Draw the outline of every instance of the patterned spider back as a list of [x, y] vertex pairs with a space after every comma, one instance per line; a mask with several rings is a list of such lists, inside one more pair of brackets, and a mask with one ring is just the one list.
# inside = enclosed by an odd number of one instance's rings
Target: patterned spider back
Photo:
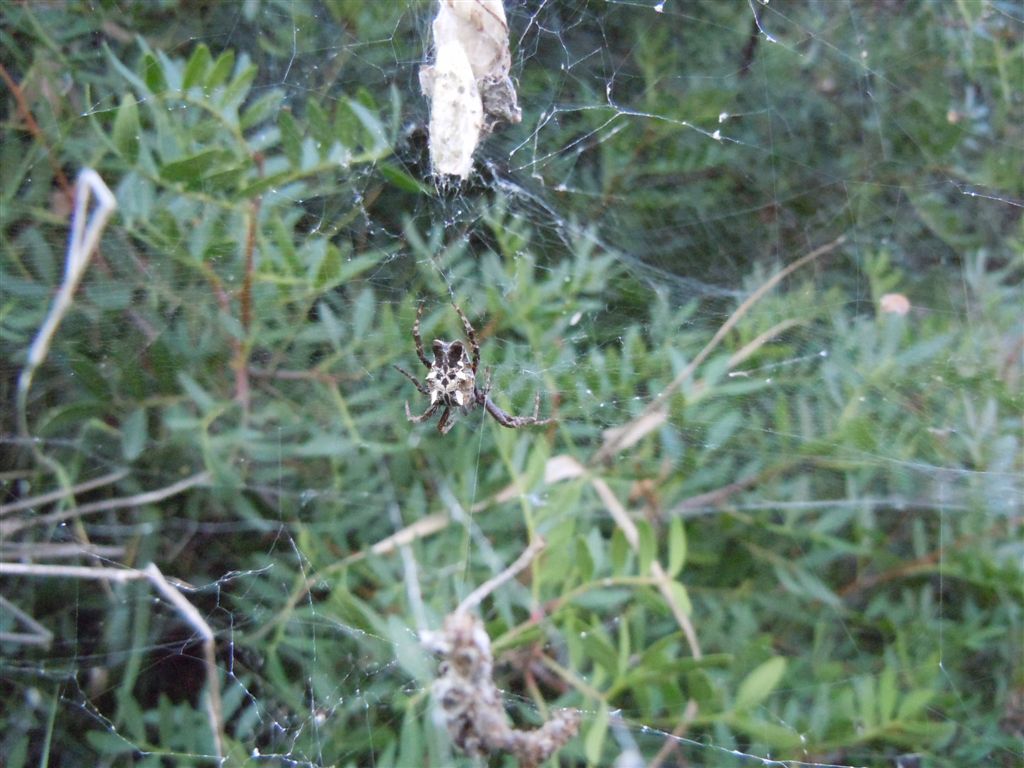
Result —
[[434, 360], [426, 377], [426, 385], [429, 393], [431, 405], [439, 403], [443, 405], [458, 408], [467, 408], [475, 404], [475, 376], [470, 358], [463, 342], [458, 340], [450, 342], [435, 339], [432, 344]]

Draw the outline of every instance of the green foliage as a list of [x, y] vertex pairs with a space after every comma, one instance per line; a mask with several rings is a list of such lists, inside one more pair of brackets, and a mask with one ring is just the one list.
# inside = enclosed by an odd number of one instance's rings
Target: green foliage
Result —
[[[569, 78], [543, 35], [519, 72], [522, 93], [548, 94], [562, 106], [557, 128], [539, 132], [530, 170], [546, 185], [538, 193], [501, 183], [447, 197], [428, 179], [409, 124], [422, 109], [413, 81], [381, 74], [418, 57], [431, 5], [350, 2], [3, 4], [2, 55], [40, 127], [28, 133], [9, 89], [3, 135], [0, 429], [4, 504], [118, 473], [111, 483], [3, 515], [4, 559], [44, 562], [47, 543], [107, 546], [75, 563], [139, 568], [156, 561], [215, 631], [226, 765], [459, 765], [431, 716], [429, 689], [437, 667], [419, 638], [540, 535], [547, 551], [482, 604], [511, 717], [532, 727], [557, 705], [581, 711], [581, 735], [559, 754], [562, 765], [611, 765], [622, 748], [616, 730], [625, 721], [647, 759], [671, 742], [684, 762], [737, 766], [737, 756], [879, 767], [912, 752], [932, 766], [1010, 765], [1018, 758], [1022, 691], [1020, 280], [1024, 270], [1018, 162], [1021, 44], [999, 2], [852, 5], [844, 16], [811, 2], [760, 20], [778, 41], [759, 40], [747, 76], [736, 72], [752, 19], [747, 4], [701, 3], [680, 30], [624, 3], [586, 12], [572, 42], [622, 58], [582, 57]], [[4, 764], [205, 765], [216, 763], [200, 647], [189, 623], [148, 585], [2, 576], [5, 596], [55, 634], [49, 649], [0, 640]], [[476, 410], [446, 438], [404, 419], [425, 401], [391, 366], [416, 366], [410, 331], [420, 299], [424, 340], [462, 333], [452, 297], [475, 322], [498, 404], [526, 414], [537, 391], [552, 429], [504, 430]], [[29, 393], [30, 441], [14, 420], [15, 383], [63, 272], [68, 212], [57, 172], [94, 166], [114, 189], [120, 208]], [[850, 243], [759, 301], [667, 402], [663, 420], [607, 463], [592, 460], [608, 429], [631, 423], [692, 363], [730, 313], [775, 270], [839, 230]], [[904, 317], [878, 309], [884, 294], [906, 293], [914, 308]], [[614, 518], [604, 488], [626, 509], [636, 536]], [[25, 630], [16, 613], [2, 612], [0, 632]], [[137, 498], [200, 476], [186, 492]], [[524, 138], [494, 135], [484, 157]], [[676, 77], [699, 61], [712, 76]], [[521, 8], [509, 11], [514, 30], [527, 27]], [[415, 529], [401, 551], [389, 536]]]

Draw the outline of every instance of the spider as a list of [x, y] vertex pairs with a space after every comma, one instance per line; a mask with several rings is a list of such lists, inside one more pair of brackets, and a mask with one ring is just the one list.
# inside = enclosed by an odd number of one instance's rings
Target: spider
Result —
[[430, 361], [425, 354], [420, 333], [420, 324], [425, 305], [419, 305], [412, 330], [417, 356], [428, 370], [425, 385], [406, 370], [396, 365], [395, 368], [412, 382], [420, 393], [429, 397], [430, 405], [421, 415], [415, 416], [410, 412], [408, 402], [405, 403], [406, 416], [412, 423], [421, 423], [443, 408], [437, 427], [440, 434], [447, 434], [454, 425], [459, 415], [468, 413], [480, 405], [502, 426], [515, 429], [530, 425], [541, 425], [553, 423], [554, 419], [539, 419], [540, 393], [536, 395], [533, 416], [511, 416], [495, 404], [489, 396], [489, 373], [483, 390], [476, 386], [476, 381], [480, 352], [474, 329], [460, 307], [453, 302], [453, 306], [461, 319], [467, 336], [472, 357], [462, 340], [448, 341], [435, 339], [432, 344], [434, 360]]

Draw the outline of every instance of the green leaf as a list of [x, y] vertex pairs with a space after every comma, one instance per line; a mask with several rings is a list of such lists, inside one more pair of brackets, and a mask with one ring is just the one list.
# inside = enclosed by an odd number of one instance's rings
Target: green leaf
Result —
[[900, 703], [898, 711], [898, 719], [902, 721], [913, 720], [926, 708], [934, 696], [933, 691], [926, 689], [919, 689], [910, 692], [904, 697]]
[[214, 408], [217, 401], [194, 379], [185, 373], [181, 372], [178, 375], [179, 383], [188, 395], [197, 405], [202, 412], [207, 412]]
[[728, 717], [728, 722], [736, 729], [742, 731], [760, 742], [766, 743], [775, 749], [791, 749], [798, 748], [803, 744], [801, 734], [789, 726], [767, 721], [763, 719], [752, 717], [746, 714], [738, 713]]
[[106, 413], [105, 405], [106, 401], [82, 398], [68, 404], [55, 407], [45, 413], [38, 423], [36, 429], [40, 436], [57, 435], [62, 430], [75, 427], [93, 418], [102, 419]]
[[238, 106], [244, 101], [258, 72], [257, 66], [247, 63], [247, 59], [243, 58], [238, 66], [246, 65], [225, 89], [221, 102], [225, 109], [230, 109]]
[[245, 168], [236, 165], [232, 167], [224, 167], [217, 169], [206, 175], [202, 179], [202, 186], [205, 191], [210, 192], [229, 193], [236, 189], [242, 181], [245, 174]]
[[419, 681], [421, 685], [428, 685], [433, 678], [436, 667], [436, 662], [429, 658], [427, 654], [415, 633], [410, 631], [410, 627], [397, 616], [389, 616], [387, 620], [388, 637], [395, 650], [395, 657], [402, 668], [411, 678]]
[[881, 672], [878, 688], [878, 706], [879, 720], [883, 725], [888, 723], [892, 720], [896, 710], [898, 696], [896, 670], [891, 666], [886, 666]]
[[302, 139], [301, 131], [295, 119], [287, 108], [278, 113], [278, 127], [281, 133], [282, 147], [289, 161], [292, 166], [299, 166], [302, 153], [301, 143]]
[[114, 755], [123, 754], [135, 751], [135, 745], [131, 742], [111, 731], [92, 730], [86, 733], [86, 741], [102, 755]]
[[317, 304], [316, 312], [324, 329], [324, 334], [326, 338], [336, 350], [340, 351], [342, 338], [344, 333], [344, 327], [336, 314], [331, 308], [328, 302], [322, 301]]
[[284, 91], [273, 87], [249, 105], [243, 112], [240, 119], [240, 126], [244, 131], [262, 123], [277, 113], [284, 98]]
[[620, 529], [616, 528], [612, 535], [610, 550], [610, 555], [613, 571], [615, 575], [627, 575], [627, 568], [630, 551], [629, 545]]
[[201, 84], [205, 82], [207, 73], [212, 63], [212, 58], [209, 49], [204, 43], [200, 43], [193, 52], [188, 61], [185, 68], [182, 86], [183, 90], [187, 90], [193, 86]]
[[147, 442], [147, 423], [146, 412], [143, 407], [132, 411], [121, 423], [122, 443], [122, 454], [127, 461], [132, 461], [140, 456]]
[[388, 255], [377, 251], [374, 251], [357, 256], [346, 255], [342, 263], [338, 277], [340, 281], [346, 281], [356, 277], [371, 268], [387, 260]]
[[7, 768], [23, 768], [27, 765], [28, 757], [28, 747], [29, 743], [28, 734], [24, 732], [13, 737], [7, 746], [6, 763]]
[[250, 184], [238, 190], [236, 196], [239, 199], [250, 199], [278, 186], [293, 177], [291, 171], [283, 171], [278, 173], [273, 174], [257, 179]]
[[693, 609], [686, 587], [677, 581], [673, 580], [668, 583], [668, 588], [674, 601], [687, 616], [692, 615]]
[[638, 538], [639, 538], [638, 547], [639, 561], [638, 572], [643, 575], [647, 575], [650, 571], [651, 565], [655, 558], [657, 553], [657, 544], [652, 526], [645, 520], [637, 522]]
[[856, 692], [859, 709], [859, 726], [868, 730], [874, 730], [878, 725], [875, 689], [875, 678], [870, 676], [863, 676], [854, 680], [854, 688]]
[[592, 627], [586, 630], [582, 638], [582, 644], [586, 655], [596, 665], [594, 682], [598, 682], [599, 678], [614, 679], [618, 669], [618, 656], [615, 648], [604, 634], [604, 630], [599, 627]]
[[307, 104], [306, 116], [310, 133], [318, 144], [322, 155], [334, 143], [334, 139], [328, 118], [322, 107], [315, 101], [310, 100]]
[[704, 440], [707, 446], [712, 450], [720, 448], [726, 444], [740, 425], [742, 417], [740, 411], [735, 409], [729, 409], [719, 418], [712, 422], [707, 431]]
[[621, 619], [618, 623], [618, 655], [617, 678], [620, 679], [628, 673], [630, 666], [631, 645], [630, 636], [629, 622]]
[[130, 69], [123, 64], [113, 53], [105, 43], [103, 47], [108, 60], [115, 70], [138, 90], [142, 94], [149, 94], [149, 89], [145, 81], [141, 79]]
[[82, 356], [75, 356], [73, 360], [71, 366], [74, 375], [87, 391], [99, 400], [108, 400], [111, 396], [110, 381], [93, 359]]
[[400, 734], [399, 746], [398, 765], [414, 765], [423, 759], [425, 747], [422, 730], [420, 726], [420, 719], [416, 707], [407, 705], [403, 718]]
[[589, 764], [596, 765], [600, 763], [604, 743], [608, 729], [609, 713], [607, 703], [602, 701], [599, 710], [590, 727], [584, 740], [584, 752]]
[[348, 106], [368, 133], [372, 142], [372, 146], [368, 148], [377, 151], [389, 146], [389, 142], [386, 133], [378, 115], [367, 108], [355, 100], [348, 100]]
[[132, 288], [126, 285], [115, 287], [109, 287], [105, 290], [97, 290], [91, 286], [87, 289], [87, 294], [96, 307], [108, 311], [122, 312], [128, 309], [132, 303]]
[[225, 158], [229, 158], [230, 154], [221, 149], [210, 148], [189, 156], [166, 163], [160, 168], [160, 175], [168, 181], [195, 183], [212, 172]]
[[138, 155], [140, 136], [140, 127], [138, 109], [136, 100], [131, 94], [125, 93], [122, 97], [121, 103], [115, 117], [112, 132], [112, 141], [118, 153], [130, 163], [134, 163]]
[[842, 602], [838, 596], [828, 588], [823, 581], [805, 569], [787, 562], [777, 564], [774, 569], [780, 584], [787, 590], [793, 593], [813, 600], [820, 601], [837, 609], [842, 608]]
[[[685, 684], [688, 695], [704, 707], [712, 707], [716, 702], [716, 688], [706, 670], [702, 668], [698, 668], [685, 673]], [[703, 663], [707, 663], [706, 659]]]
[[167, 82], [164, 76], [162, 67], [152, 53], [146, 52], [142, 59], [141, 65], [143, 80], [150, 91], [155, 94], [159, 94], [167, 89]]
[[137, 221], [146, 221], [150, 219], [154, 201], [154, 192], [152, 183], [141, 174], [131, 171], [123, 176], [116, 189], [116, 195], [119, 205], [119, 214], [130, 227]]
[[682, 519], [677, 516], [671, 519], [669, 526], [668, 565], [668, 575], [674, 578], [679, 574], [685, 565], [687, 549], [687, 542], [685, 529]]
[[317, 271], [314, 277], [314, 283], [319, 291], [326, 290], [328, 287], [337, 283], [341, 268], [341, 253], [339, 249], [331, 243], [324, 241], [323, 259], [319, 262]]
[[157, 710], [159, 714], [157, 720], [160, 734], [159, 739], [159, 743], [164, 744], [169, 744], [175, 742], [175, 737], [182, 725], [180, 716], [176, 708], [165, 694], [160, 693], [157, 703]]
[[431, 189], [400, 169], [389, 163], [381, 163], [378, 168], [384, 178], [403, 191], [426, 194], [431, 194]]
[[182, 91], [182, 85], [183, 71], [184, 67], [180, 60], [170, 58], [163, 50], [158, 49], [154, 52], [161, 65], [161, 72], [166, 84], [166, 89], [174, 91]]
[[574, 563], [579, 575], [581, 582], [586, 583], [592, 578], [594, 571], [594, 562], [592, 558], [587, 540], [581, 536], [577, 536], [575, 540], [575, 552]]
[[936, 750], [942, 750], [958, 732], [960, 728], [957, 722], [935, 722], [925, 720], [921, 721], [901, 723], [888, 731], [894, 736], [902, 737], [901, 741], [909, 746], [915, 743], [924, 743]]
[[205, 84], [208, 89], [216, 88], [226, 82], [234, 66], [235, 60], [234, 50], [228, 49], [218, 56], [205, 80]]
[[572, 602], [575, 605], [599, 612], [606, 611], [617, 611], [636, 597], [635, 591], [631, 589], [602, 588], [590, 590], [574, 597]]
[[786, 659], [782, 657], [774, 657], [760, 665], [749, 674], [739, 686], [734, 706], [734, 710], [746, 710], [757, 706], [767, 698], [781, 679], [786, 669]]

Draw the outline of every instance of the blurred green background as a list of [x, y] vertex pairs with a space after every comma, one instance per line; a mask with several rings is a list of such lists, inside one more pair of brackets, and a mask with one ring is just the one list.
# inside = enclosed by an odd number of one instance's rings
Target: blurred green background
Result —
[[[430, 176], [418, 68], [428, 55], [433, 4], [424, 0], [3, 2], [0, 275], [0, 747], [5, 766], [468, 766], [432, 720], [429, 690], [438, 665], [418, 641], [471, 591], [506, 567], [539, 535], [549, 548], [481, 605], [510, 719], [533, 728], [557, 705], [579, 711], [582, 729], [551, 765], [660, 765], [1019, 766], [1024, 735], [1022, 470], [1022, 275], [1024, 271], [1024, 9], [1002, 0], [506, 2], [523, 122], [486, 138], [468, 183], [440, 188]], [[475, 323], [498, 405], [527, 414], [537, 392], [556, 426], [506, 431], [477, 409], [445, 436], [404, 419], [426, 402], [392, 366], [416, 366], [410, 329], [420, 300], [425, 340], [462, 334], [453, 298]], [[63, 276], [74, 183], [81, 167], [97, 169], [120, 205], [18, 413], [17, 380]], [[153, 561], [213, 630], [220, 713], [209, 716], [211, 691], [195, 626], [147, 581], [99, 581], [57, 567], [142, 568]], [[689, 368], [733, 312], [777, 270], [840, 236], [843, 243], [782, 280]], [[647, 425], [619, 451], [601, 453], [612, 429]], [[909, 313], [890, 312], [888, 294], [907, 298]], [[34, 576], [14, 574], [12, 563], [42, 566]]]

